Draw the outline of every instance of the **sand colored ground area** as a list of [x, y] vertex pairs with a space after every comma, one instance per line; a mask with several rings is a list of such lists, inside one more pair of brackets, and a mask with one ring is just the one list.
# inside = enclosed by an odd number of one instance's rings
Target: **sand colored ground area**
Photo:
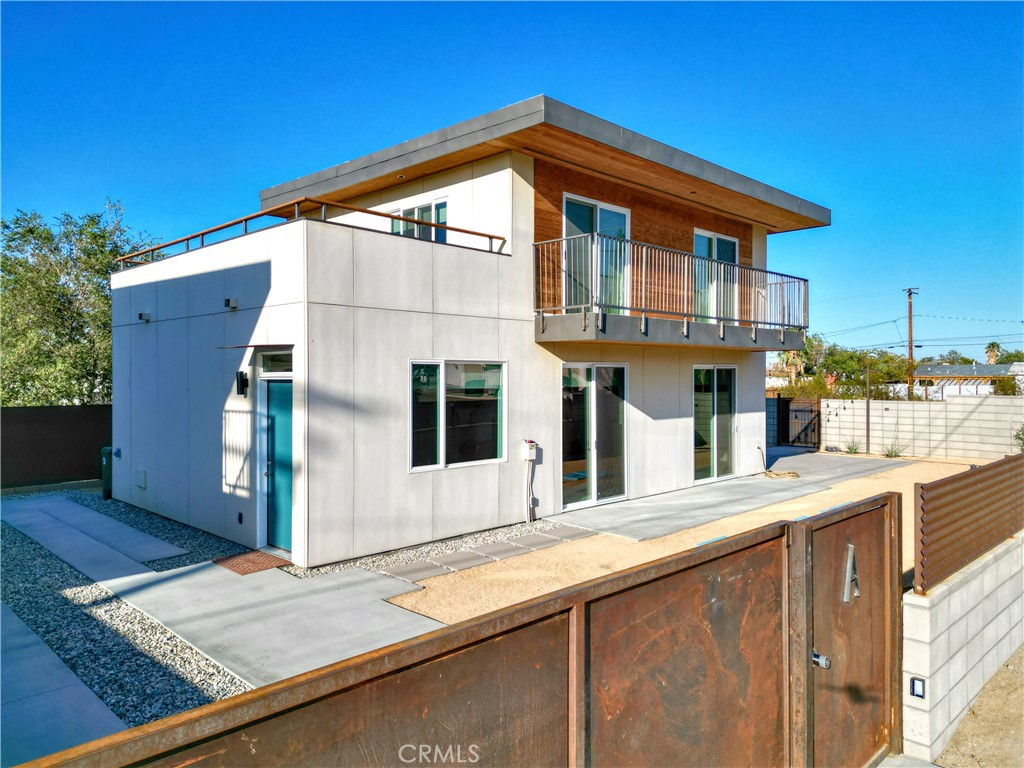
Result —
[[[932, 481], [969, 469], [969, 462], [916, 460], [887, 471], [838, 483], [827, 490], [727, 518], [652, 540], [638, 541], [602, 534], [489, 564], [421, 581], [424, 590], [391, 598], [392, 603], [445, 623], [453, 624], [594, 578], [692, 549], [708, 540], [744, 532], [765, 524], [807, 516], [847, 503], [858, 501], [883, 492], [894, 491], [903, 494], [903, 569], [907, 570], [913, 566], [913, 503], [915, 483]], [[801, 481], [779, 478], [778, 483]]]

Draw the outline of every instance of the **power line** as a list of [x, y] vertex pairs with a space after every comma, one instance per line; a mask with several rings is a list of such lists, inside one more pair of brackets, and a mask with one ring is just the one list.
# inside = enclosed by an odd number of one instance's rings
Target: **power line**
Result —
[[825, 337], [845, 334], [893, 323], [901, 319], [901, 317], [889, 320], [841, 330], [824, 333], [820, 334]]
[[941, 319], [962, 321], [985, 322], [1024, 324], [1024, 320], [1004, 320], [984, 318], [970, 318], [964, 317], [942, 316], [918, 314], [917, 317], [925, 317], [935, 319]]

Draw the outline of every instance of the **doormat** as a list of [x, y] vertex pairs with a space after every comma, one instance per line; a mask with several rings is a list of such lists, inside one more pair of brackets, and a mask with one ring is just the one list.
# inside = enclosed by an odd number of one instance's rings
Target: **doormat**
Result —
[[252, 550], [241, 554], [217, 558], [213, 559], [213, 562], [241, 575], [246, 575], [283, 566], [292, 565], [289, 561], [269, 553], [256, 550]]

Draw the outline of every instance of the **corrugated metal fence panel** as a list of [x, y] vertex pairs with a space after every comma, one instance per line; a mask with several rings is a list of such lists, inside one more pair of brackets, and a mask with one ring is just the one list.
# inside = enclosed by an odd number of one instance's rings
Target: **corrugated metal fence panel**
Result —
[[915, 592], [921, 595], [1024, 527], [1024, 454], [1018, 454], [987, 465], [929, 483], [915, 485]]

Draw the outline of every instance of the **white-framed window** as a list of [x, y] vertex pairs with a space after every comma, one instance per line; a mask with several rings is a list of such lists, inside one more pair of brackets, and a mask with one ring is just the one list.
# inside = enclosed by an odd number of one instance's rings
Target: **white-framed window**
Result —
[[694, 233], [694, 255], [711, 259], [737, 264], [739, 255], [739, 239], [695, 228]]
[[501, 461], [505, 459], [506, 387], [506, 366], [505, 362], [446, 360], [412, 360], [410, 364], [410, 431], [409, 446], [410, 468], [414, 470], [445, 468], [449, 466]]
[[416, 223], [405, 221], [391, 220], [391, 232], [398, 235], [432, 241], [445, 244], [447, 237], [447, 230], [428, 225], [433, 224], [447, 225], [447, 200], [439, 200], [411, 207], [390, 211], [391, 214], [428, 223]]

